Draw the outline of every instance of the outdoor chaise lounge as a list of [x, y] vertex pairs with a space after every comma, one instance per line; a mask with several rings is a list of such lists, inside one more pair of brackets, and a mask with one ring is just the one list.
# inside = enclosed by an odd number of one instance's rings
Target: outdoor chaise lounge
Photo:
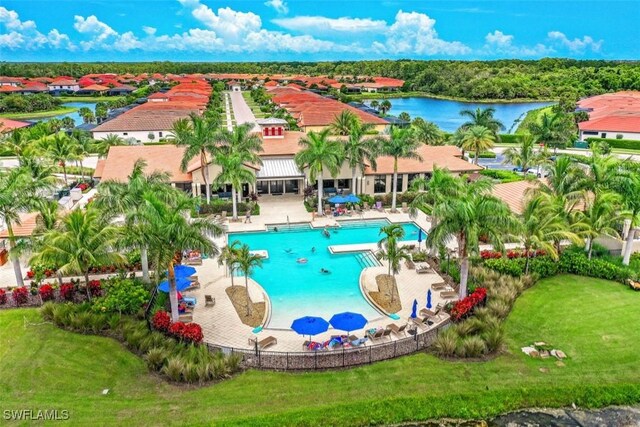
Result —
[[407, 213], [409, 210], [407, 202], [402, 202], [402, 211], [403, 213]]
[[448, 285], [444, 282], [439, 282], [431, 285], [431, 289], [434, 291], [439, 291], [444, 290], [448, 288]]
[[448, 299], [457, 298], [459, 293], [453, 290], [449, 290], [451, 291], [444, 291], [440, 292], [440, 297], [444, 299]]
[[273, 345], [277, 344], [277, 340], [274, 336], [269, 336], [257, 342], [257, 338], [249, 338], [248, 342], [250, 346], [256, 347], [260, 350], [264, 349], [272, 345]]
[[383, 206], [381, 201], [377, 201], [375, 205], [375, 209], [379, 212], [384, 212]]
[[405, 261], [405, 266], [406, 264], [407, 269], [412, 270], [414, 270], [416, 268], [415, 264], [411, 259], [410, 261], [409, 259]]
[[393, 323], [386, 326], [386, 329], [391, 331], [392, 332], [397, 335], [404, 334], [406, 335], [406, 329], [408, 325], [406, 324], [399, 326]]
[[216, 301], [211, 295], [205, 295], [205, 307], [214, 306]]
[[427, 264], [420, 264], [416, 266], [416, 273], [421, 274], [433, 274], [435, 273], [433, 269]]
[[193, 314], [189, 312], [190, 313], [184, 313], [179, 315], [179, 322], [185, 323], [189, 323], [193, 321]]

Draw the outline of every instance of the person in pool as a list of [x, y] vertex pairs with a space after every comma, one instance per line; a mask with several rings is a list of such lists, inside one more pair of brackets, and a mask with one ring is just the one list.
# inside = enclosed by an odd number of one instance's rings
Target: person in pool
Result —
[[320, 271], [321, 274], [329, 274], [331, 273], [330, 270], [323, 268], [321, 268]]
[[288, 248], [290, 249], [286, 249], [284, 250], [287, 254], [291, 254], [292, 253], [292, 249]]
[[279, 230], [277, 226], [276, 225], [273, 229], [274, 232], [278, 232]]
[[306, 264], [308, 260], [305, 258], [298, 258], [296, 262], [300, 264]]
[[312, 247], [311, 250], [312, 253], [316, 253], [316, 248], [314, 247]]
[[325, 226], [322, 232], [323, 236], [329, 238], [330, 238], [330, 233], [327, 227], [328, 226]]

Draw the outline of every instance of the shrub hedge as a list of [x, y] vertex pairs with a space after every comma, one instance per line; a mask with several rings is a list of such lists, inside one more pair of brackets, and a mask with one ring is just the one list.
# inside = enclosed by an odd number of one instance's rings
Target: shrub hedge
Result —
[[604, 138], [591, 137], [584, 139], [590, 144], [604, 142], [608, 144], [612, 148], [626, 149], [633, 150], [640, 150], [640, 140], [626, 140], [622, 139]]
[[[212, 199], [210, 204], [202, 203], [199, 207], [199, 214], [204, 215], [219, 214], [224, 211], [227, 211], [227, 216], [231, 216], [233, 209], [232, 201], [223, 199]], [[237, 209], [238, 215], [245, 215], [248, 205], [244, 202], [237, 202]], [[260, 208], [257, 202], [250, 202], [252, 205], [251, 215], [260, 215]]]
[[521, 181], [525, 179], [524, 176], [512, 171], [505, 170], [491, 169], [483, 169], [480, 173], [481, 175], [489, 177], [493, 179], [498, 180], [502, 183], [506, 183], [510, 182]]

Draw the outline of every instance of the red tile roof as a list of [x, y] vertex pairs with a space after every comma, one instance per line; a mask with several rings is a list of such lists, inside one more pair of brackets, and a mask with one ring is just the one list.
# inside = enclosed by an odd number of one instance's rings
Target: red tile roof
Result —
[[579, 123], [580, 130], [585, 131], [602, 131], [621, 132], [640, 133], [640, 112], [635, 115], [619, 115], [603, 117], [597, 119]]
[[[417, 150], [423, 160], [407, 159], [398, 159], [398, 170], [402, 173], [429, 173], [433, 172], [434, 166], [447, 169], [452, 172], [472, 172], [484, 169], [482, 167], [474, 165], [462, 159], [460, 150], [454, 146], [429, 146], [423, 145]], [[377, 169], [374, 171], [369, 165], [365, 169], [365, 174], [369, 175], [376, 174], [392, 174], [394, 167], [394, 161], [393, 157], [384, 156], [377, 158]]]
[[4, 133], [13, 131], [15, 129], [26, 127], [31, 125], [31, 123], [27, 122], [18, 121], [6, 118], [0, 117], [0, 133]]
[[169, 172], [172, 182], [191, 182], [191, 174], [182, 172], [180, 166], [185, 148], [172, 145], [154, 145], [152, 146], [115, 146], [111, 147], [103, 166], [100, 177], [102, 181], [112, 180], [120, 182], [125, 182], [132, 171], [135, 163], [138, 159], [143, 159], [147, 162], [146, 173], [151, 173], [155, 171]]

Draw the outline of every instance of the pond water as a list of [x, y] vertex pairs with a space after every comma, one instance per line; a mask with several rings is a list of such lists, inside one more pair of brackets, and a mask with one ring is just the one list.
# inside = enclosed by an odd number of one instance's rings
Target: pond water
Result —
[[[54, 118], [61, 119], [65, 117], [70, 117], [75, 121], [76, 126], [83, 123], [82, 117], [79, 115], [78, 110], [65, 114], [58, 115], [50, 117], [40, 118], [34, 118], [32, 119], [26, 118], [23, 120], [32, 121], [46, 121], [50, 120]], [[67, 107], [73, 107], [78, 109], [84, 107], [90, 108], [95, 113], [95, 109], [96, 103], [86, 102], [70, 102], [66, 103], [63, 103], [62, 106]]]
[[[496, 110], [494, 116], [504, 124], [506, 128], [505, 133], [513, 133], [517, 126], [516, 120], [523, 119], [528, 111], [554, 104], [549, 102], [505, 103], [470, 103], [448, 100], [419, 97], [411, 97], [407, 98], [389, 98], [392, 105], [390, 113], [396, 116], [405, 111], [413, 118], [420, 117], [426, 120], [433, 122], [446, 132], [453, 132], [467, 120], [459, 114], [461, 110], [492, 107]], [[372, 102], [367, 100], [366, 104]]]

